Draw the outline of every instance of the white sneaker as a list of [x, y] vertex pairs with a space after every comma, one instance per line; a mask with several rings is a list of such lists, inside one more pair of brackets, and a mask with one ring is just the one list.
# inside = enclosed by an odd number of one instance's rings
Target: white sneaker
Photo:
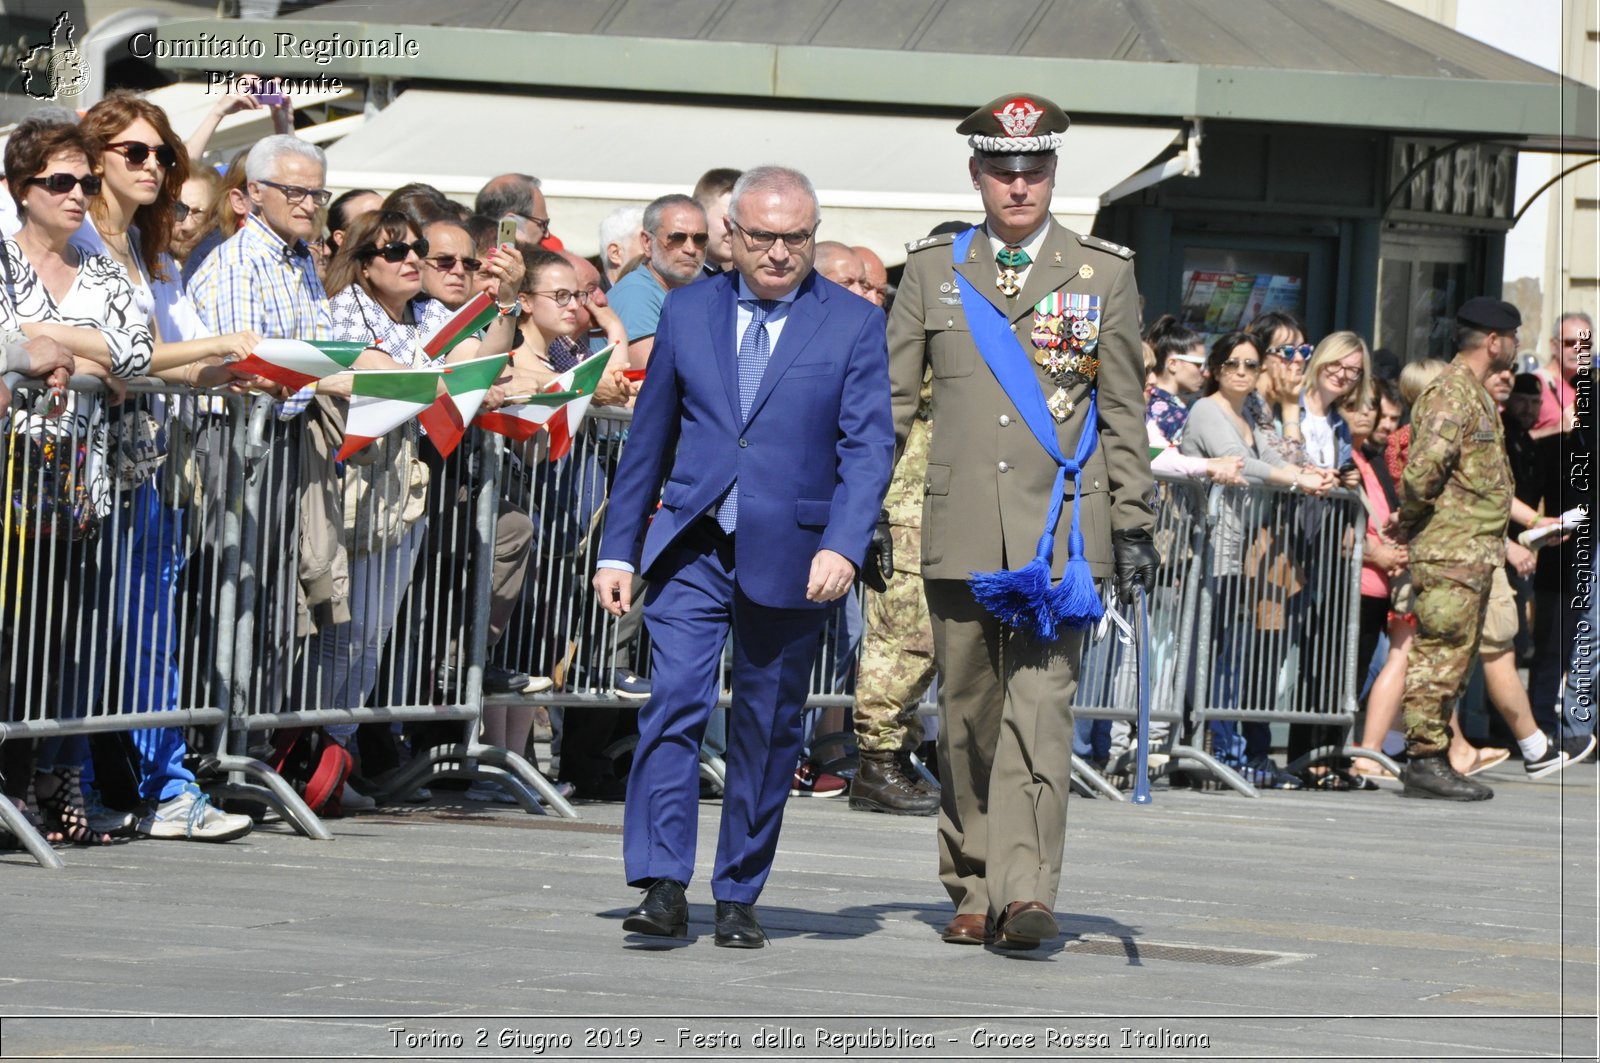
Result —
[[340, 805], [345, 813], [368, 811], [376, 808], [376, 801], [372, 798], [358, 792], [346, 781], [341, 792]]
[[138, 832], [150, 838], [223, 842], [244, 836], [252, 830], [253, 822], [248, 815], [224, 813], [213, 806], [208, 796], [193, 784], [186, 784], [180, 794], [161, 803], [137, 824]]

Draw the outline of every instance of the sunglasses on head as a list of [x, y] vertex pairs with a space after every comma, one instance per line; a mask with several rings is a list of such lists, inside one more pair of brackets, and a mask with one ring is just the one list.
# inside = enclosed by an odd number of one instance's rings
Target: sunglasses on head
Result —
[[106, 148], [122, 154], [130, 165], [134, 167], [142, 166], [153, 152], [157, 162], [161, 167], [170, 169], [177, 164], [177, 153], [172, 147], [164, 143], [157, 145], [151, 145], [135, 141], [120, 141], [106, 144]]
[[1269, 348], [1267, 353], [1277, 355], [1288, 361], [1301, 360], [1309, 360], [1314, 350], [1313, 346], [1308, 343], [1303, 343], [1298, 345], [1286, 344]]
[[94, 196], [100, 193], [102, 186], [102, 179], [94, 175], [74, 175], [58, 171], [45, 177], [31, 177], [27, 183], [41, 186], [51, 193], [57, 195], [64, 195], [70, 192], [75, 185], [81, 185], [87, 196]]
[[370, 246], [362, 252], [364, 258], [380, 257], [388, 263], [395, 264], [403, 262], [411, 251], [415, 251], [420, 259], [426, 259], [429, 249], [429, 243], [424, 237], [411, 243], [393, 241], [380, 247]]
[[441, 272], [451, 272], [459, 262], [465, 271], [471, 273], [479, 271], [483, 264], [480, 259], [447, 254], [441, 254], [424, 260]]

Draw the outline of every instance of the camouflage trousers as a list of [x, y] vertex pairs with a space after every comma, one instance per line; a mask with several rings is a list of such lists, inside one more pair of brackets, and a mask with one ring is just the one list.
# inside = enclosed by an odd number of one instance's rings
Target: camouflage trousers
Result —
[[1445, 752], [1450, 741], [1449, 720], [1453, 708], [1462, 691], [1479, 644], [1493, 579], [1493, 566], [1481, 564], [1445, 565], [1414, 562], [1410, 569], [1415, 589], [1417, 630], [1410, 649], [1404, 685], [1403, 710], [1408, 756], [1426, 756]]
[[859, 652], [853, 723], [859, 749], [890, 753], [914, 749], [923, 741], [923, 728], [915, 708], [935, 676], [931, 625], [920, 571], [920, 528], [891, 526], [896, 571], [883, 594], [866, 590], [864, 605], [865, 632]]

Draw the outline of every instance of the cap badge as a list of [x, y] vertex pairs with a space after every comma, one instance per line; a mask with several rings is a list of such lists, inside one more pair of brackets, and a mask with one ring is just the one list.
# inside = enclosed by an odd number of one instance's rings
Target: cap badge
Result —
[[992, 112], [996, 119], [1000, 122], [1008, 136], [1017, 138], [1030, 137], [1044, 112], [1029, 99], [1020, 97], [1011, 100], [1002, 109]]

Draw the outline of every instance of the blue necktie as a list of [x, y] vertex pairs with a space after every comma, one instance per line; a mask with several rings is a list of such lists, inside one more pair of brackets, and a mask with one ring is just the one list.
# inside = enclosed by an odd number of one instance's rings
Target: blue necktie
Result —
[[[777, 305], [776, 300], [757, 300], [753, 303], [751, 320], [741, 339], [738, 356], [741, 425], [748, 420], [753, 401], [770, 357], [770, 341], [764, 321]], [[738, 484], [736, 480], [717, 508], [716, 521], [725, 532], [732, 534], [737, 524], [738, 506]]]

